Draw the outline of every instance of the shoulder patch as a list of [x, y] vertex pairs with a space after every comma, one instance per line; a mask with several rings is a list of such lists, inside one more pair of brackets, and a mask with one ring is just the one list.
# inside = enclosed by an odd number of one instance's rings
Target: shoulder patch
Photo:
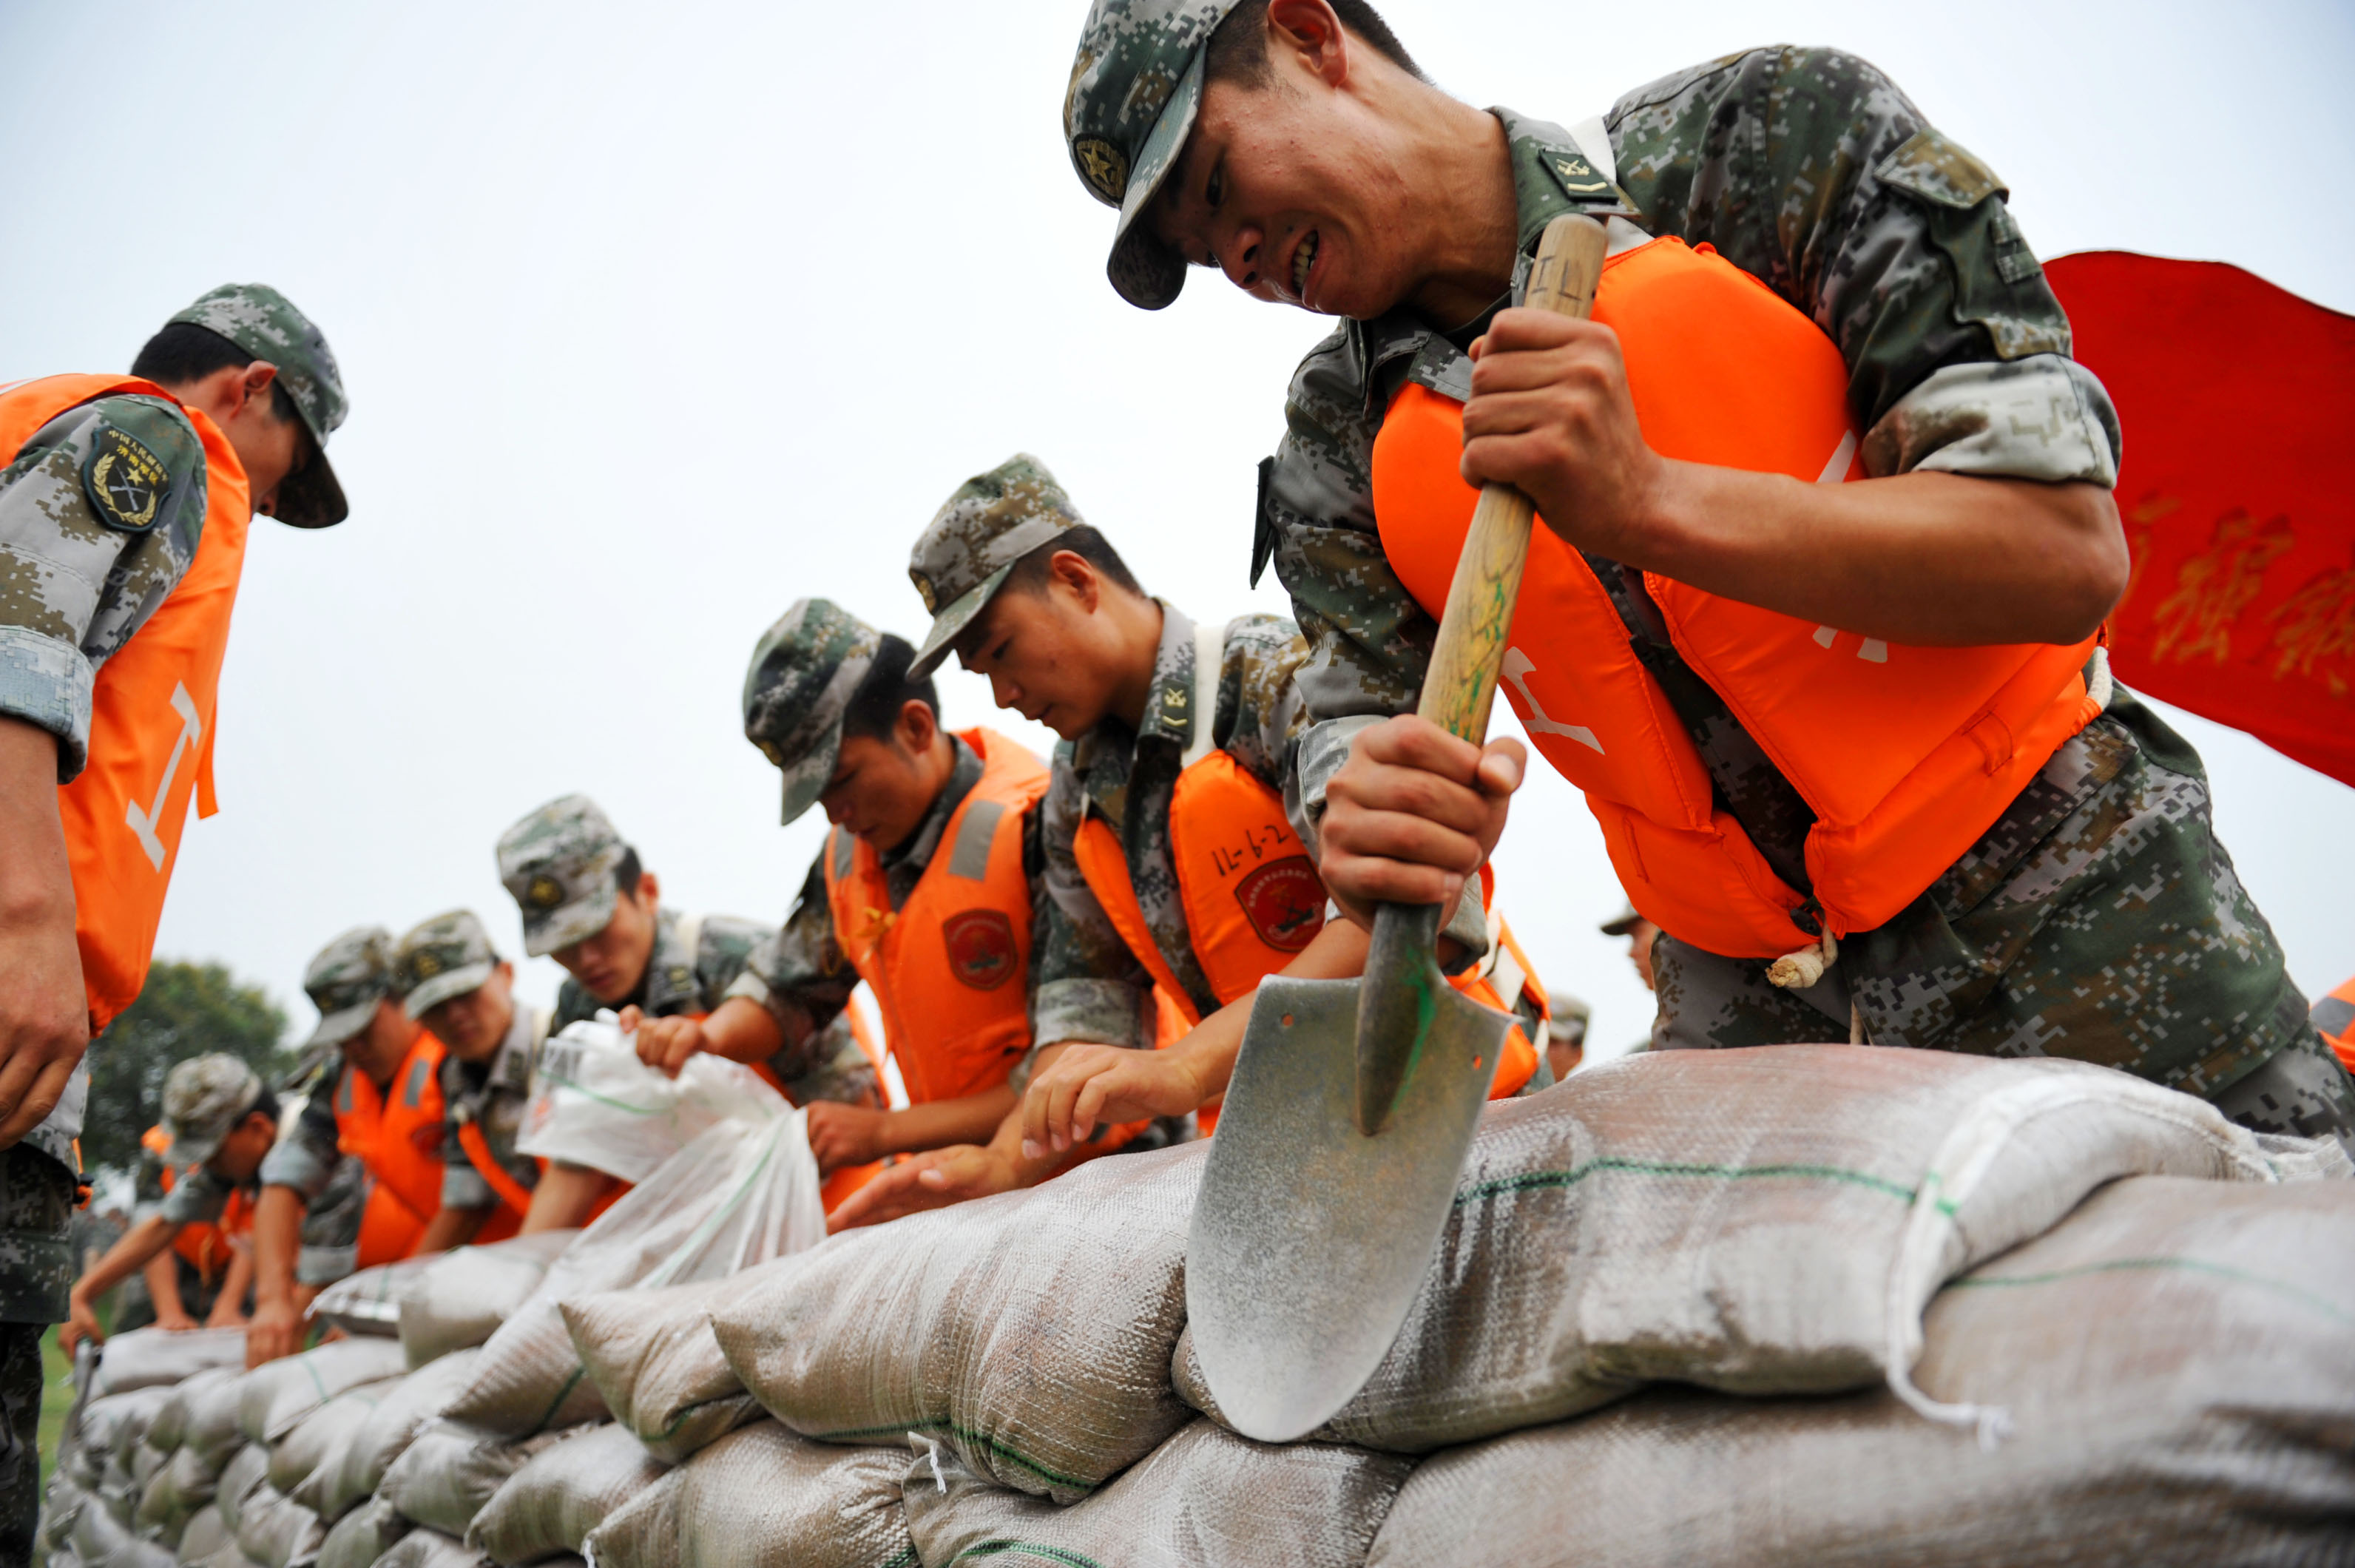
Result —
[[1875, 172], [1881, 180], [1932, 203], [1959, 209], [1972, 208], [1988, 197], [2009, 195], [2003, 182], [1985, 163], [1934, 129], [1925, 128], [1915, 133], [1884, 159]]
[[108, 424], [96, 433], [82, 470], [84, 489], [100, 522], [119, 531], [144, 534], [165, 515], [174, 481], [163, 460], [148, 446], [123, 430]]

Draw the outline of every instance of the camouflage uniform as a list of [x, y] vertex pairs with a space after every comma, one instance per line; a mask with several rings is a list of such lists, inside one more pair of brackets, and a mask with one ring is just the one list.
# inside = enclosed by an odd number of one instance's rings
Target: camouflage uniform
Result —
[[[523, 916], [527, 952], [538, 957], [593, 935], [610, 923], [618, 890], [615, 878], [628, 848], [602, 811], [585, 796], [575, 795], [549, 802], [510, 827], [498, 843], [499, 873]], [[703, 917], [691, 949], [681, 930], [687, 920], [678, 911], [656, 909], [655, 939], [646, 965], [632, 993], [611, 1007], [637, 1006], [652, 1018], [705, 1014], [714, 1009], [744, 970], [754, 948], [774, 934], [773, 927], [725, 914]], [[780, 1076], [797, 1103], [815, 1097], [867, 1104], [877, 1093], [873, 1071], [847, 1029], [822, 1032], [825, 1060], [794, 1063], [802, 1071]], [[569, 976], [560, 988], [550, 1031], [556, 1033], [607, 1007]]]
[[[445, 1104], [445, 1171], [440, 1204], [446, 1210], [474, 1211], [496, 1208], [500, 1198], [464, 1148], [462, 1131], [469, 1124], [479, 1125], [494, 1162], [513, 1180], [528, 1190], [538, 1183], [539, 1162], [516, 1149], [539, 1049], [550, 1033], [550, 1012], [516, 1003], [508, 1029], [490, 1060], [468, 1062], [451, 1051], [443, 1061], [439, 1080]], [[403, 936], [394, 956], [395, 984], [409, 1018], [421, 1020], [434, 1006], [480, 988], [502, 962], [480, 921], [470, 911], [457, 910], [423, 921]]]
[[[1987, 167], [1931, 127], [1901, 91], [1866, 63], [1833, 51], [1765, 48], [1700, 66], [1629, 94], [1582, 135], [1503, 110], [1519, 217], [1518, 288], [1545, 222], [1564, 211], [1629, 212], [1645, 231], [1711, 245], [1813, 319], [1842, 349], [1866, 467], [1875, 477], [1916, 470], [2113, 485], [2121, 442], [2115, 411], [2095, 378], [2069, 359], [2069, 325]], [[2204, 775], [2191, 749], [2123, 692], [1951, 870], [1885, 927], [1842, 939], [1831, 997], [1770, 995], [1760, 965], [1660, 942], [1658, 1046], [1730, 1046], [1822, 1039], [1850, 1019], [1876, 1043], [1992, 1052], [2088, 1056], [2215, 1100], [2260, 1128], [2355, 1133], [2355, 1091], [2322, 1055], [2274, 938], [2212, 837]], [[1503, 299], [1469, 323], [1433, 325], [1407, 308], [1340, 326], [1303, 360], [1289, 391], [1286, 433], [1263, 474], [1253, 571], [1273, 558], [1312, 650], [1297, 679], [1316, 724], [1299, 743], [1300, 800], [1312, 819], [1358, 729], [1413, 706], [1436, 627], [1388, 567], [1372, 513], [1371, 451], [1391, 396], [1410, 380], [1460, 400], [1468, 393], [1468, 347]], [[1176, 296], [1184, 270], [1137, 219], [1190, 127], [1211, 0], [1098, 0], [1066, 100], [1066, 134], [1084, 184], [1123, 210], [1110, 275], [1133, 302], [1154, 308]], [[1636, 574], [1590, 557], [1632, 641], [1694, 737], [1720, 798], [1784, 880], [1805, 892], [1808, 808], [1661, 633]], [[2236, 1082], [2265, 1072], [2247, 1103], [2226, 1104]]]

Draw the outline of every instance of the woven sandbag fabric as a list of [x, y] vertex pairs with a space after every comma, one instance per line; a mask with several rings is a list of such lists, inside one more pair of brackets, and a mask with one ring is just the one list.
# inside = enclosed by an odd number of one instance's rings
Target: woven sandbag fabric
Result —
[[217, 1473], [245, 1441], [239, 1419], [247, 1371], [231, 1368], [221, 1371], [197, 1374], [174, 1391], [171, 1403], [186, 1409], [181, 1447], [197, 1452]]
[[764, 1291], [746, 1291], [713, 1307], [714, 1333], [747, 1388], [769, 1410], [803, 1435], [840, 1442], [891, 1442], [919, 1431], [954, 1444], [965, 1464], [1002, 1485], [1072, 1502], [1155, 1447], [1192, 1416], [1170, 1388], [1170, 1357], [1184, 1319], [1183, 1264], [1188, 1228], [1207, 1145], [1095, 1160], [1039, 1188], [914, 1216], [832, 1239]]
[[601, 1568], [778, 1568], [780, 1543], [791, 1543], [791, 1568], [913, 1568], [918, 1560], [900, 1505], [907, 1456], [905, 1446], [844, 1447], [810, 1442], [766, 1420], [719, 1439], [646, 1488], [589, 1535], [585, 1554]]
[[104, 1342], [90, 1387], [94, 1399], [155, 1386], [176, 1385], [201, 1371], [220, 1368], [242, 1368], [245, 1360], [245, 1334], [242, 1328], [200, 1329], [176, 1333], [153, 1328], [127, 1331]]
[[222, 1520], [218, 1508], [208, 1505], [190, 1515], [179, 1536], [176, 1548], [183, 1563], [191, 1563], [200, 1557], [210, 1555], [233, 1542], [233, 1535]]
[[323, 1520], [334, 1521], [376, 1491], [388, 1467], [425, 1424], [441, 1416], [453, 1399], [469, 1384], [478, 1350], [468, 1349], [452, 1353], [407, 1376], [388, 1391], [344, 1446], [335, 1464], [322, 1466], [297, 1491], [298, 1499], [319, 1513]]
[[184, 1445], [174, 1452], [173, 1456], [144, 1490], [133, 1521], [141, 1531], [176, 1547], [189, 1518], [212, 1501], [218, 1483], [218, 1471], [198, 1450]]
[[554, 1434], [517, 1441], [445, 1421], [426, 1427], [388, 1469], [378, 1495], [419, 1525], [463, 1538], [485, 1503], [532, 1456], [559, 1439]]
[[2344, 1181], [2264, 1188], [2150, 1178], [2107, 1187], [2047, 1235], [1982, 1266], [1945, 1289], [1929, 1309], [1920, 1384], [1934, 1396], [2004, 1406], [2011, 1435], [1987, 1453], [1966, 1433], [1926, 1421], [1883, 1390], [1833, 1399], [1759, 1401], [1694, 1390], [1654, 1389], [1607, 1412], [1432, 1456], [1409, 1479], [1371, 1554], [1380, 1568], [1532, 1568], [1577, 1563], [1627, 1568], [1859, 1568], [1893, 1562], [1925, 1568], [1998, 1563], [2048, 1568], [2097, 1562], [2154, 1565], [2355, 1562], [2355, 1185]]
[[271, 1447], [269, 1479], [283, 1495], [293, 1496], [321, 1465], [339, 1461], [342, 1451], [372, 1413], [399, 1384], [399, 1378], [365, 1384], [341, 1392], [307, 1414]]
[[247, 1374], [242, 1385], [239, 1415], [240, 1427], [249, 1440], [259, 1443], [275, 1442], [316, 1408], [346, 1390], [400, 1376], [406, 1369], [397, 1342], [382, 1339], [357, 1338], [331, 1341], [292, 1357], [267, 1363]]
[[400, 1298], [410, 1283], [446, 1254], [439, 1253], [403, 1259], [355, 1272], [319, 1293], [308, 1309], [308, 1316], [316, 1323], [336, 1327], [347, 1333], [390, 1337], [398, 1335]]
[[406, 1282], [397, 1303], [398, 1333], [410, 1367], [420, 1367], [454, 1350], [480, 1346], [537, 1290], [553, 1262], [581, 1232], [576, 1229], [540, 1232], [486, 1245], [464, 1247], [429, 1259]]
[[378, 1561], [378, 1568], [485, 1568], [488, 1560], [458, 1540], [435, 1531], [421, 1528], [408, 1533]]
[[144, 1435], [132, 1448], [129, 1468], [136, 1488], [142, 1494], [170, 1460], [169, 1452], [158, 1448]]
[[[1037, 1568], [1359, 1568], [1413, 1460], [1333, 1445], [1263, 1445], [1199, 1419], [1092, 1496], [1067, 1508], [993, 1485], [964, 1466], [949, 1445], [926, 1437], [904, 1481], [905, 1511], [912, 1539], [924, 1563], [979, 1561]], [[1451, 1562], [1444, 1552], [1429, 1563]]]
[[388, 1503], [380, 1499], [372, 1499], [345, 1515], [328, 1531], [320, 1548], [316, 1568], [369, 1568], [414, 1527]]
[[86, 1505], [79, 1513], [70, 1534], [71, 1550], [84, 1568], [169, 1568], [176, 1561], [169, 1551], [155, 1543], [139, 1539], [104, 1508]]
[[609, 1423], [572, 1435], [532, 1456], [489, 1499], [475, 1517], [466, 1540], [502, 1564], [522, 1564], [561, 1552], [579, 1551], [595, 1526], [666, 1474], [669, 1466], [655, 1458], [625, 1426]]
[[189, 1561], [188, 1568], [261, 1568], [246, 1558], [234, 1541], [230, 1541], [208, 1556]]
[[229, 1531], [234, 1534], [240, 1524], [241, 1506], [249, 1495], [266, 1483], [269, 1456], [266, 1446], [257, 1444], [241, 1446], [226, 1464], [217, 1484], [214, 1500]]
[[189, 1440], [191, 1417], [196, 1400], [224, 1383], [240, 1377], [244, 1371], [241, 1358], [235, 1365], [225, 1365], [198, 1371], [172, 1384], [172, 1391], [155, 1413], [147, 1428], [148, 1440], [166, 1451], [176, 1450]]
[[101, 1468], [119, 1453], [123, 1454], [127, 1475], [128, 1450], [143, 1437], [147, 1426], [174, 1391], [166, 1387], [154, 1386], [91, 1400], [83, 1409], [77, 1432], [77, 1445], [96, 1456]]
[[[1870, 1047], [1788, 1046], [1770, 1049], [1647, 1053], [1579, 1073], [1556, 1090], [1489, 1107], [1476, 1139], [1432, 1269], [1394, 1344], [1360, 1392], [1315, 1436], [1415, 1453], [1561, 1419], [1623, 1396], [1646, 1380], [1680, 1381], [1751, 1394], [1838, 1392], [1889, 1380], [1901, 1392], [1920, 1349], [1921, 1310], [1945, 1279], [2047, 1230], [2101, 1183], [2138, 1173], [2270, 1181], [2274, 1174], [2254, 1139], [2203, 1103], [2108, 1069], [2066, 1061], [2007, 1060]], [[1218, 1414], [1188, 1339], [1179, 1357], [1177, 1385], [1192, 1403]]]
[[325, 1532], [315, 1512], [287, 1499], [266, 1482], [245, 1499], [240, 1507], [236, 1535], [239, 1549], [248, 1559], [266, 1568], [299, 1568], [314, 1558]]
[[799, 1266], [799, 1257], [775, 1260], [728, 1279], [647, 1290], [607, 1292], [563, 1302], [560, 1310], [576, 1351], [615, 1419], [655, 1457], [668, 1463], [680, 1463], [720, 1435], [766, 1415], [723, 1356], [710, 1325], [710, 1307], [741, 1292], [767, 1293], [783, 1277], [779, 1272]]

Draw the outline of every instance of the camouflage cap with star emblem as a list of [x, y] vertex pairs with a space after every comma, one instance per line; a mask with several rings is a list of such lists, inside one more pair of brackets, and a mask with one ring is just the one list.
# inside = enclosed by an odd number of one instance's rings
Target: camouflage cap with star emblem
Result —
[[394, 958], [395, 988], [410, 1019], [416, 1019], [441, 1002], [469, 993], [486, 982], [501, 961], [483, 924], [471, 911], [453, 910], [421, 922], [400, 939]]
[[1205, 75], [1203, 45], [1238, 0], [1094, 0], [1083, 27], [1063, 107], [1064, 133], [1074, 167], [1091, 194], [1120, 212], [1106, 272], [1114, 288], [1129, 302], [1146, 309], [1160, 309], [1176, 300], [1185, 281], [1186, 262], [1155, 234], [1143, 214], [1182, 152], [1199, 112]]
[[323, 1016], [303, 1048], [338, 1045], [360, 1032], [373, 1018], [378, 1003], [393, 994], [393, 940], [383, 927], [368, 926], [347, 930], [329, 943], [313, 958], [305, 972], [303, 988]]
[[602, 811], [587, 796], [576, 794], [552, 800], [525, 816], [500, 837], [496, 851], [500, 880], [517, 901], [522, 916], [527, 955], [543, 956], [598, 933], [613, 920], [618, 891], [614, 877], [629, 848]]
[[344, 422], [348, 406], [336, 360], [320, 329], [276, 289], [259, 283], [229, 283], [209, 292], [169, 320], [194, 324], [225, 337], [248, 354], [278, 367], [277, 385], [284, 387], [314, 440], [312, 459], [282, 482], [273, 514], [277, 520], [303, 528], [328, 528], [346, 518], [349, 505], [324, 451], [329, 435]]
[[911, 677], [926, 676], [946, 657], [955, 638], [991, 600], [1019, 560], [1062, 531], [1086, 523], [1044, 463], [1028, 453], [1020, 453], [961, 485], [922, 531], [911, 552], [909, 575], [934, 620], [911, 666]]
[[208, 1161], [218, 1150], [220, 1143], [258, 1104], [265, 1088], [261, 1080], [247, 1063], [226, 1053], [210, 1053], [179, 1062], [167, 1074], [162, 1098], [163, 1120], [172, 1141], [168, 1157], [174, 1168], [184, 1170]]
[[839, 752], [842, 719], [851, 699], [871, 667], [881, 645], [881, 634], [826, 600], [805, 599], [794, 603], [758, 641], [746, 674], [741, 700], [745, 735], [783, 774], [782, 821], [790, 824], [817, 800], [835, 772]]

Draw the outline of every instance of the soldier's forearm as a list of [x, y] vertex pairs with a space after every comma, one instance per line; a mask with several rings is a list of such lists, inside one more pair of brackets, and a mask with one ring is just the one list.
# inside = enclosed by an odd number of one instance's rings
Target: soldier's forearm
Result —
[[[771, 1008], [747, 997], [730, 997], [701, 1024], [707, 1051], [739, 1062], [752, 1063], [766, 1061], [786, 1043], [786, 1032]], [[813, 1031], [804, 1029], [803, 1039]]]
[[1010, 1086], [1001, 1085], [958, 1098], [902, 1108], [887, 1114], [879, 1143], [882, 1153], [910, 1153], [962, 1144], [987, 1142], [1017, 1104], [1018, 1097]]
[[296, 1259], [299, 1252], [301, 1225], [306, 1202], [302, 1193], [293, 1188], [277, 1185], [264, 1185], [256, 1206], [253, 1232], [256, 1303], [292, 1303], [294, 1296]]
[[72, 1288], [76, 1298], [90, 1302], [142, 1270], [170, 1245], [179, 1229], [158, 1214], [152, 1214], [133, 1225]]

